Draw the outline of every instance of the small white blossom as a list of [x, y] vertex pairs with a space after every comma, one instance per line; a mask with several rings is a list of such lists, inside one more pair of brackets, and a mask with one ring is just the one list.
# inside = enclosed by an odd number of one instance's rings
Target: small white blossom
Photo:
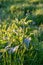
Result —
[[11, 48], [10, 48], [8, 52], [10, 53], [8, 54], [14, 53], [19, 47], [19, 45]]
[[19, 45], [15, 47], [12, 49], [13, 52], [17, 50], [19, 47]]
[[5, 49], [8, 50], [9, 48], [9, 46], [6, 46]]

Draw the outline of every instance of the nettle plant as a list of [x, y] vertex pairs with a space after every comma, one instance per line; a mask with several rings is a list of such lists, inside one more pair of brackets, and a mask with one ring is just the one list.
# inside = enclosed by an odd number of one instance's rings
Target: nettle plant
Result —
[[[32, 64], [32, 65], [36, 65], [37, 64], [38, 65], [39, 64], [40, 65], [40, 64], [43, 64], [42, 60], [43, 61], [43, 36], [42, 36], [43, 28], [41, 28], [41, 26], [38, 29], [34, 26], [31, 27], [30, 24], [33, 22], [32, 20], [28, 20], [28, 21], [26, 21], [26, 18], [22, 19], [20, 21], [16, 17], [15, 20], [11, 20], [11, 23], [9, 24], [9, 22], [7, 20], [4, 20], [4, 22], [1, 23], [1, 25], [0, 25], [0, 49], [6, 49], [6, 57], [8, 60], [4, 61], [8, 63], [14, 65], [14, 64], [17, 65], [18, 64], [18, 65], [28, 65], [28, 64], [31, 65]], [[5, 60], [5, 57], [4, 60]], [[11, 60], [9, 61], [9, 60]], [[41, 37], [42, 37], [42, 38]], [[8, 58], [9, 57], [9, 58]], [[12, 62], [11, 62], [12, 61]]]
[[[8, 64], [9, 60], [11, 60], [12, 59], [12, 63], [14, 63], [15, 64], [17, 62], [17, 64], [16, 65], [19, 63], [20, 64], [22, 65], [24, 60], [25, 45], [23, 44], [23, 38], [25, 37], [25, 33], [24, 30], [25, 30], [25, 21], [24, 20], [18, 21], [18, 19], [15, 19], [15, 20], [11, 20], [11, 23], [9, 24], [9, 22], [6, 21], [6, 20], [3, 21], [0, 26], [0, 49], [5, 49], [6, 50], [6, 54], [8, 54], [11, 55], [11, 58], [9, 58], [8, 62], [6, 61]], [[19, 49], [16, 46], [19, 45]], [[16, 53], [15, 50], [18, 49]], [[8, 59], [8, 56], [5, 57]], [[14, 52], [13, 54], [12, 52]], [[15, 60], [13, 61], [13, 59]], [[12, 58], [14, 58], [12, 59]], [[3, 51], [4, 52], [4, 51]], [[3, 55], [3, 54], [2, 54]], [[5, 59], [4, 59], [5, 60]]]

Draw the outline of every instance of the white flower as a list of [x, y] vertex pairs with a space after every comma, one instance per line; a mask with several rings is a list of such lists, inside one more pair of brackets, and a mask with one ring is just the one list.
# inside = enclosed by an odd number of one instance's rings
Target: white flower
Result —
[[15, 52], [19, 47], [19, 45], [14, 47], [13, 47], [9, 49], [8, 53], [10, 54]]
[[19, 45], [13, 48], [12, 49], [13, 53], [14, 52], [19, 48]]
[[9, 48], [9, 46], [6, 46], [5, 49], [8, 50]]

